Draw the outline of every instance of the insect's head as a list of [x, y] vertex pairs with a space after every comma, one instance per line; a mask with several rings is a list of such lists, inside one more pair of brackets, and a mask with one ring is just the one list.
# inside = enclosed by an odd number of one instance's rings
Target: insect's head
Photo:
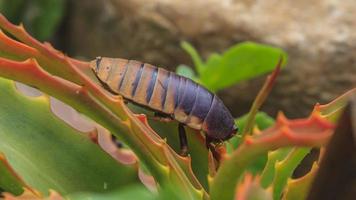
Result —
[[108, 58], [98, 57], [96, 57], [96, 59], [90, 62], [90, 66], [99, 79], [103, 81], [106, 80], [110, 72], [112, 65], [112, 59]]
[[232, 129], [232, 131], [230, 128], [230, 131], [227, 132], [229, 133], [224, 135], [226, 136], [222, 138], [223, 141], [227, 141], [228, 140], [237, 134], [238, 130], [238, 126], [235, 124], [233, 124]]
[[[211, 141], [211, 142], [216, 143], [223, 143], [223, 142], [228, 140], [237, 134], [238, 130], [238, 126], [236, 124], [232, 123], [231, 122], [231, 126], [220, 126], [215, 129], [209, 128], [206, 131], [207, 134]], [[226, 123], [225, 125], [227, 125]]]

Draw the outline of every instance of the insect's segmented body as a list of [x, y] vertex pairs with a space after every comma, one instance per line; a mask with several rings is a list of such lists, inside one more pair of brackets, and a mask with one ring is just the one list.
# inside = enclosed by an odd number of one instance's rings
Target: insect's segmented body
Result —
[[229, 139], [236, 133], [236, 129], [233, 118], [230, 113], [218, 97], [200, 85], [189, 79], [168, 71], [162, 68], [158, 68], [146, 63], [130, 60], [115, 58], [105, 58], [99, 57], [91, 62], [91, 66], [100, 80], [113, 92], [123, 96], [126, 99], [135, 103], [149, 108], [157, 112], [163, 113], [170, 116], [178, 121], [198, 130], [203, 130], [212, 141], [221, 141]]

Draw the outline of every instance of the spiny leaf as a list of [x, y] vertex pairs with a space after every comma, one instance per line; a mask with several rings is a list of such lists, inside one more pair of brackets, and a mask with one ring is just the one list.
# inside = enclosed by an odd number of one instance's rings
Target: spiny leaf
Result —
[[[192, 167], [192, 162], [191, 157], [183, 157], [174, 152], [170, 147], [166, 141], [158, 147], [158, 151], [164, 152], [165, 154], [164, 160], [168, 159], [177, 164], [182, 168], [176, 170], [182, 170], [187, 177], [191, 183], [194, 188], [200, 188], [201, 184], [200, 179], [204, 183], [206, 177], [202, 177], [205, 170], [203, 169], [198, 169], [194, 170], [194, 166], [197, 167], [201, 167], [201, 165], [206, 166], [205, 162], [204, 153], [208, 151], [202, 143], [205, 143], [201, 139], [198, 134], [188, 129], [188, 140], [192, 147], [190, 153], [195, 154], [192, 156], [199, 156], [204, 157], [194, 161], [193, 170]], [[176, 144], [178, 140], [177, 134], [172, 134], [172, 124], [176, 128], [179, 126], [175, 123], [165, 124], [165, 127], [162, 123], [159, 128], [154, 120], [150, 120], [150, 124], [158, 130], [160, 135], [164, 138], [168, 138], [171, 144]], [[146, 127], [152, 130], [145, 115], [141, 114], [139, 118], [143, 123]], [[202, 190], [195, 189], [195, 192], [198, 196], [203, 194]], [[194, 176], [195, 172], [198, 175], [199, 179]], [[168, 170], [168, 174], [170, 169], [169, 167], [164, 170]], [[173, 147], [178, 145], [172, 145]], [[174, 148], [178, 151], [178, 148]], [[185, 178], [184, 176], [179, 178]], [[171, 152], [172, 154], [168, 153]]]
[[355, 185], [356, 176], [355, 172], [356, 166], [356, 130], [355, 126], [356, 118], [356, 93], [350, 97], [348, 103], [338, 122], [334, 135], [330, 140], [327, 146], [324, 154], [321, 159], [318, 172], [314, 180], [309, 193], [307, 199], [354, 199], [356, 195]]
[[225, 159], [217, 173], [212, 183], [211, 190], [211, 200], [229, 200], [233, 199], [234, 193], [234, 189], [236, 186], [238, 180], [248, 165], [254, 161], [257, 157], [266, 153], [269, 151], [284, 147], [295, 146], [303, 146], [310, 147], [323, 145], [327, 142], [333, 131], [334, 126], [327, 121], [314, 113], [309, 118], [305, 119], [288, 120], [280, 114], [275, 125], [263, 131], [257, 135], [247, 136], [244, 142], [230, 156]]
[[343, 110], [352, 96], [356, 94], [356, 88], [353, 88], [342, 95], [336, 98], [336, 99], [329, 103], [324, 105], [320, 105], [320, 104], [315, 105], [314, 110], [313, 112], [317, 112], [321, 114], [324, 117], [328, 119], [332, 122], [336, 123]]
[[282, 160], [288, 155], [291, 150], [291, 148], [279, 148], [281, 149], [276, 149], [278, 150], [268, 152], [268, 159], [264, 169], [261, 175], [261, 185], [265, 188], [267, 188], [273, 181], [275, 174], [275, 166], [278, 161]]
[[6, 155], [9, 163], [16, 173], [29, 185], [47, 196], [49, 189], [54, 189], [63, 194], [81, 191], [89, 191], [102, 192], [115, 189], [128, 183], [137, 181], [137, 169], [128, 166], [121, 165], [104, 152], [96, 145], [83, 135], [66, 124], [51, 113], [48, 98], [44, 96], [34, 98], [23, 96], [17, 92], [12, 81], [7, 80], [0, 78], [0, 97], [1, 101], [0, 108], [0, 139], [0, 151]]
[[260, 182], [260, 178], [258, 177], [253, 177], [250, 173], [246, 173], [244, 177], [242, 182], [238, 185], [236, 192], [235, 200], [272, 200], [272, 193], [269, 191], [261, 187]]
[[279, 200], [281, 197], [281, 195], [285, 185], [295, 169], [303, 159], [310, 151], [310, 148], [294, 148], [287, 156], [284, 160], [277, 162], [275, 168], [275, 174], [273, 182], [273, 197], [275, 200]]
[[[109, 95], [101, 86], [97, 84], [97, 80], [93, 82], [93, 76], [88, 63], [69, 58], [53, 48], [48, 44], [42, 44], [27, 34], [23, 27], [14, 25], [10, 23], [2, 16], [0, 16], [0, 27], [5, 30], [21, 42], [17, 42], [7, 37], [0, 37], [0, 52], [4, 52], [12, 58], [20, 59], [18, 57], [30, 59], [24, 62], [17, 62], [5, 59], [0, 59], [0, 75], [12, 79], [31, 85], [35, 86], [46, 93], [55, 97], [66, 103], [105, 127], [113, 134], [128, 145], [145, 165], [158, 182], [175, 181], [177, 186], [190, 198], [200, 198], [203, 193], [203, 198], [207, 198], [207, 194], [195, 177], [192, 173], [185, 174], [180, 163], [190, 164], [187, 162], [182, 162], [177, 159], [177, 154], [151, 129], [140, 122], [125, 105], [121, 97]], [[33, 58], [39, 59], [40, 66]], [[50, 72], [57, 76], [51, 76]]]
[[[204, 188], [208, 189], [207, 179], [208, 169], [208, 151], [205, 145], [205, 141], [198, 131], [190, 129], [186, 127], [188, 145], [189, 147], [189, 155], [191, 159], [191, 166], [193, 171], [199, 181], [204, 187]], [[178, 133], [178, 125], [176, 122], [164, 123], [160, 123], [150, 119], [149, 123], [157, 132], [162, 138], [166, 138], [168, 143], [176, 152], [180, 152]]]
[[282, 199], [285, 200], [302, 200], [306, 199], [306, 197], [310, 189], [310, 187], [319, 167], [316, 163], [314, 163], [310, 172], [305, 175], [304, 176], [297, 179], [289, 179], [287, 182], [286, 188]]

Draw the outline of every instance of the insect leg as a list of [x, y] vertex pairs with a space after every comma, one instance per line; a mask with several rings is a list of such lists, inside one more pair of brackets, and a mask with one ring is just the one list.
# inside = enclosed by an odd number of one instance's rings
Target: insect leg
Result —
[[206, 135], [205, 144], [206, 144], [206, 148], [211, 151], [213, 156], [215, 160], [220, 161], [221, 157], [219, 152], [216, 150], [215, 146], [211, 143], [212, 141], [212, 139]]
[[181, 150], [180, 155], [183, 156], [187, 156], [188, 150], [188, 145], [186, 133], [184, 128], [184, 124], [180, 123], [179, 122], [178, 128], [180, 144], [180, 152]]
[[156, 112], [155, 111], [154, 116], [152, 119], [157, 121], [166, 122], [170, 122], [174, 120], [172, 117], [172, 116], [162, 113], [158, 112]]

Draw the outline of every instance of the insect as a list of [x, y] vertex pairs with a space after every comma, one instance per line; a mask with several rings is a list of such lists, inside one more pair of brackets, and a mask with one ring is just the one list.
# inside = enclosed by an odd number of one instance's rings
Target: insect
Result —
[[217, 143], [227, 140], [236, 134], [238, 129], [231, 114], [220, 99], [215, 95], [202, 86], [189, 79], [155, 66], [137, 61], [117, 58], [98, 57], [90, 62], [90, 66], [99, 80], [103, 85], [107, 89], [112, 93], [123, 96], [127, 100], [131, 102], [147, 108], [155, 112], [155, 115], [165, 118], [179, 121], [178, 130], [180, 142], [181, 155], [187, 155], [188, 149], [187, 139], [184, 126], [187, 126], [197, 130], [202, 130], [205, 134], [206, 144]]

